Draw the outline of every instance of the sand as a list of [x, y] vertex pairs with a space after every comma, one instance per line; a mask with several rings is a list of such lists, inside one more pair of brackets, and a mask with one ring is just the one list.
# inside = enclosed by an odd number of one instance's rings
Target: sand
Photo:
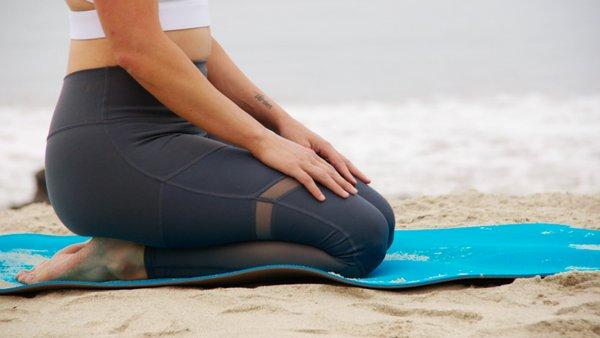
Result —
[[[600, 337], [600, 273], [571, 272], [548, 277], [516, 279], [512, 282], [481, 284], [455, 283], [397, 291], [382, 291], [320, 283], [251, 286], [205, 289], [194, 287], [171, 287], [107, 291], [67, 290], [43, 292], [30, 296], [0, 296], [0, 336], [201, 336], [311, 336], [315, 335], [342, 336], [428, 337], [435, 336], [543, 336]], [[463, 225], [543, 221], [600, 229], [600, 195], [542, 194], [523, 196], [491, 195], [469, 191], [450, 195], [391, 200], [397, 217], [397, 228], [427, 228]], [[0, 222], [3, 232], [27, 231], [68, 234], [48, 205], [34, 204], [19, 210], [0, 210]]]

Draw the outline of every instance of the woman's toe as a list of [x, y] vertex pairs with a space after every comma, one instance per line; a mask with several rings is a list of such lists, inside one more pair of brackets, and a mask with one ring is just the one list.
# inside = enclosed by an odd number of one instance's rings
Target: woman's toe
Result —
[[23, 271], [18, 272], [15, 277], [16, 280], [20, 282], [22, 282], [22, 278], [25, 273], [26, 273], [25, 270], [21, 270]]
[[27, 284], [29, 284], [31, 279], [31, 272], [26, 270], [24, 270], [20, 272], [17, 275], [17, 280], [22, 283]]
[[53, 279], [59, 275], [63, 269], [63, 262], [56, 259], [51, 259], [40, 264], [31, 270], [24, 270], [20, 272], [17, 276], [17, 278], [21, 283], [30, 284]]

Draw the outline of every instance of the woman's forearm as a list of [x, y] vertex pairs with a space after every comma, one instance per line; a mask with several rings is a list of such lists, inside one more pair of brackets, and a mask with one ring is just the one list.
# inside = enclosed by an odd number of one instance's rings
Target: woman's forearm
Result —
[[208, 72], [208, 79], [216, 88], [266, 127], [278, 133], [281, 124], [289, 121], [292, 117], [273, 100], [266, 95], [255, 85], [245, 75], [235, 64], [217, 41], [213, 37], [210, 55], [207, 62]]
[[140, 47], [137, 52], [126, 52], [120, 57], [121, 63], [136, 80], [166, 106], [171, 110], [202, 129], [226, 141], [248, 149], [252, 148], [254, 143], [264, 134], [265, 128], [257, 121], [241, 109], [212, 85], [193, 64], [187, 56], [169, 38], [165, 37], [145, 41], [145, 45]]
[[[195, 66], [186, 54], [162, 31], [157, 19], [157, 6], [151, 7], [142, 1], [117, 2], [109, 6], [106, 1], [96, 1], [97, 8], [118, 64], [124, 68], [147, 90], [167, 107], [193, 124], [227, 142], [252, 150], [269, 131], [255, 119], [245, 112], [213, 86]], [[123, 27], [128, 21], [125, 13], [134, 13], [139, 24]]]

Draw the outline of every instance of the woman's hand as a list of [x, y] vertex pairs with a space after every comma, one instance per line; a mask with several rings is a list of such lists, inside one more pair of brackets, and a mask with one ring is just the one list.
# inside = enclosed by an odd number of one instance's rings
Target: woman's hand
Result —
[[325, 198], [315, 182], [315, 180], [324, 185], [343, 198], [349, 197], [349, 192], [356, 194], [357, 192], [356, 188], [342, 177], [335, 168], [322, 158], [313, 150], [309, 148], [288, 140], [265, 128], [265, 136], [256, 142], [252, 147], [248, 148], [252, 155], [265, 164], [284, 173], [289, 176], [293, 177], [306, 187], [311, 194], [316, 198], [322, 202]]
[[356, 181], [353, 174], [365, 183], [371, 183], [370, 179], [353, 165], [350, 161], [341, 154], [327, 141], [320, 136], [308, 129], [304, 125], [292, 118], [286, 120], [285, 123], [281, 123], [278, 129], [280, 136], [311, 149], [318, 155], [326, 160], [349, 182], [355, 185]]

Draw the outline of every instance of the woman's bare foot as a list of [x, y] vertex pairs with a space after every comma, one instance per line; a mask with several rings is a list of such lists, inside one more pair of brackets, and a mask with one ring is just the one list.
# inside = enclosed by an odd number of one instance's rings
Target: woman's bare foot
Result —
[[102, 238], [94, 238], [87, 242], [71, 245], [59, 251], [50, 259], [40, 264], [31, 270], [23, 270], [17, 274], [17, 280], [22, 283], [29, 284], [50, 280], [72, 280], [95, 281], [147, 279], [144, 263], [144, 246], [131, 242], [114, 239]]

